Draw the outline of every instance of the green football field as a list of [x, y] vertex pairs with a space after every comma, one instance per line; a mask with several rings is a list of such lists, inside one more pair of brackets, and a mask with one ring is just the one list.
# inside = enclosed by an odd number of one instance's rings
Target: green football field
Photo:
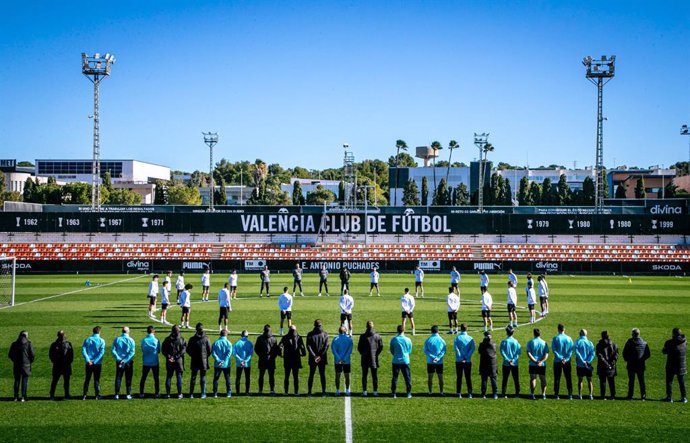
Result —
[[[557, 276], [549, 277], [551, 314], [537, 325], [549, 343], [560, 321], [574, 339], [584, 326], [595, 344], [602, 329], [607, 329], [621, 350], [633, 327], [639, 327], [653, 352], [647, 368], [648, 401], [528, 400], [529, 384], [524, 346], [533, 335], [530, 325], [520, 327], [515, 335], [523, 346], [520, 371], [523, 398], [479, 399], [478, 355], [474, 354], [474, 399], [427, 396], [426, 367], [422, 347], [432, 324], [439, 324], [449, 347], [445, 368], [446, 394], [456, 392], [452, 336], [447, 335], [445, 298], [449, 276], [427, 274], [425, 298], [416, 301], [417, 334], [413, 339], [412, 365], [413, 399], [390, 398], [390, 356], [387, 345], [400, 319], [399, 297], [404, 286], [414, 286], [412, 275], [386, 274], [381, 276], [382, 297], [368, 297], [368, 275], [356, 274], [353, 278], [355, 336], [363, 331], [365, 320], [373, 320], [386, 345], [379, 377], [379, 398], [358, 396], [361, 390], [359, 356], [354, 356], [351, 407], [352, 441], [564, 440], [637, 440], [672, 441], [687, 440], [690, 417], [690, 405], [663, 403], [665, 356], [660, 352], [673, 327], [690, 328], [690, 279], [684, 278]], [[59, 275], [55, 276], [17, 276], [17, 306], [0, 310], [0, 396], [4, 401], [12, 398], [12, 372], [7, 349], [22, 328], [28, 330], [37, 354], [29, 384], [29, 403], [2, 402], [0, 441], [113, 441], [217, 441], [226, 438], [233, 441], [346, 441], [346, 400], [342, 397], [278, 397], [234, 396], [230, 399], [112, 400], [115, 366], [109, 347], [123, 325], [129, 325], [137, 345], [151, 321], [146, 316], [148, 276], [126, 275]], [[65, 329], [76, 350], [71, 395], [80, 397], [84, 374], [83, 361], [79, 356], [81, 344], [96, 324], [103, 327], [102, 336], [108, 345], [101, 383], [104, 400], [47, 401], [51, 369], [47, 351], [58, 329]], [[242, 328], [257, 334], [266, 322], [278, 330], [277, 296], [291, 278], [284, 274], [273, 275], [271, 299], [258, 299], [258, 275], [240, 275], [239, 299], [234, 301], [230, 319], [231, 341], [236, 341]], [[317, 276], [305, 276], [306, 297], [294, 299], [294, 320], [305, 337], [315, 318], [322, 318], [329, 334], [335, 334], [339, 323], [338, 296], [316, 298]], [[464, 275], [461, 286], [462, 306], [459, 320], [468, 324], [477, 344], [481, 341], [478, 281], [477, 275]], [[210, 303], [200, 303], [198, 286], [193, 292], [191, 323], [203, 322], [213, 340], [217, 334], [217, 305], [213, 299], [227, 276], [214, 274]], [[492, 275], [490, 290], [494, 295], [495, 342], [505, 337], [502, 329], [507, 323], [505, 308], [505, 276]], [[626, 396], [627, 374], [621, 361], [617, 383], [618, 396]], [[135, 356], [134, 393], [138, 393], [141, 359]], [[276, 391], [282, 393], [283, 368], [278, 361]], [[328, 367], [328, 391], [335, 392], [333, 364]], [[307, 392], [306, 358], [301, 373], [301, 392]], [[524, 277], [520, 275], [519, 303], [525, 306]], [[547, 364], [548, 394], [552, 393], [551, 361]], [[170, 329], [156, 323], [161, 342]], [[199, 274], [187, 274], [187, 281], [198, 285]], [[169, 312], [169, 320], [179, 319], [179, 307]], [[252, 393], [257, 391], [257, 371], [252, 373]], [[528, 318], [525, 309], [518, 311], [521, 325]], [[184, 390], [188, 389], [189, 373], [185, 373]], [[147, 394], [154, 390], [149, 378]], [[186, 339], [192, 335], [192, 330], [183, 332]], [[595, 376], [595, 392], [598, 396], [598, 380]], [[675, 384], [674, 399], [680, 398]], [[209, 373], [207, 391], [212, 387]], [[86, 279], [96, 285], [85, 286]]]

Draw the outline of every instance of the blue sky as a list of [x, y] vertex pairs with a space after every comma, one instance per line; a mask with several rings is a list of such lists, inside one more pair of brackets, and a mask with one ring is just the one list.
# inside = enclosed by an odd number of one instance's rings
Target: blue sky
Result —
[[80, 72], [80, 52], [113, 52], [118, 60], [101, 89], [101, 158], [135, 158], [186, 170], [208, 169], [208, 152], [200, 132], [217, 130], [220, 140], [213, 155], [218, 159], [264, 161], [311, 168], [339, 167], [342, 163], [342, 142], [348, 142], [357, 159], [386, 158], [394, 153], [395, 139], [403, 138], [412, 147], [456, 138], [462, 146], [453, 159], [468, 162], [478, 155], [472, 141], [474, 132], [489, 132], [496, 151], [489, 159], [530, 166], [557, 164], [582, 167], [595, 162], [596, 88], [584, 78], [583, 56], [617, 55], [617, 76], [605, 87], [605, 165], [667, 165], [688, 158], [688, 139], [679, 135], [680, 124], [690, 124], [690, 4], [686, 1], [473, 1], [333, 1], [167, 1], [67, 2], [40, 1], [4, 3], [0, 23], [0, 158], [34, 159], [39, 158], [90, 158], [91, 150], [92, 87]]

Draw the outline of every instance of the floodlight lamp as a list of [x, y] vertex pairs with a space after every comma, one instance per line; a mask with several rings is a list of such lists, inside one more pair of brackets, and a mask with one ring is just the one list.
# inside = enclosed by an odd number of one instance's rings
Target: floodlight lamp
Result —
[[95, 53], [94, 57], [95, 59], [99, 59], [100, 57], [100, 53]]
[[349, 148], [349, 144], [347, 143], [345, 143], [342, 145], [344, 149], [345, 149]]
[[680, 134], [683, 135], [690, 135], [690, 127], [689, 129], [688, 125], [682, 125], [681, 127]]

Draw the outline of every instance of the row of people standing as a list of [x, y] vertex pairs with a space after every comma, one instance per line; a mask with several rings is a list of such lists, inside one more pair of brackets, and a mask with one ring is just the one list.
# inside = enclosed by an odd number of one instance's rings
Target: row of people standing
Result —
[[[139, 388], [142, 398], [148, 374], [153, 374], [155, 395], [159, 397], [159, 354], [164, 354], [166, 370], [165, 393], [170, 397], [172, 378], [176, 377], [178, 398], [182, 398], [182, 376], [185, 370], [185, 354], [191, 358], [190, 398], [194, 396], [197, 376], [200, 380], [201, 397], [206, 397], [206, 372], [210, 369], [209, 358], [214, 358], [213, 394], [217, 396], [219, 378], [224, 377], [227, 397], [231, 396], [230, 379], [231, 357], [236, 358], [235, 392], [239, 392], [243, 375], [245, 380], [245, 394], [249, 393], [253, 353], [257, 354], [259, 370], [259, 394], [263, 393], [264, 377], [268, 372], [270, 393], [275, 396], [275, 377], [276, 359], [282, 356], [284, 369], [284, 392], [288, 394], [291, 377], [295, 394], [299, 394], [299, 374], [304, 356], [309, 355], [308, 393], [311, 394], [315, 375], [319, 372], [322, 394], [326, 396], [326, 374], [329, 346], [335, 363], [336, 395], [340, 393], [341, 374], [345, 379], [345, 393], [350, 394], [351, 355], [353, 351], [353, 342], [343, 326], [331, 344], [320, 320], [316, 320], [312, 331], [307, 335], [306, 344], [293, 324], [279, 342], [272, 334], [268, 324], [254, 345], [244, 330], [236, 344], [229, 343], [227, 330], [222, 330], [218, 339], [212, 345], [201, 324], [196, 324], [196, 333], [186, 343], [178, 326], [173, 326], [171, 333], [162, 343], [156, 338], [153, 326], [147, 327], [147, 335], [140, 343], [143, 365]], [[534, 328], [534, 338], [526, 344], [531, 398], [546, 397], [546, 364], [549, 354], [553, 353], [554, 397], [559, 398], [561, 376], [565, 379], [569, 399], [573, 396], [571, 358], [575, 353], [579, 395], [581, 399], [584, 380], [589, 386], [589, 397], [593, 398], [592, 376], [595, 357], [598, 361], [596, 372], [600, 381], [600, 394], [604, 400], [607, 383], [611, 398], [615, 398], [615, 379], [617, 372], [618, 349], [605, 330], [596, 348], [588, 339], [586, 330], [581, 330], [577, 342], [566, 335], [564, 325], [558, 325], [558, 334], [551, 340], [551, 349], [541, 337], [541, 330]], [[506, 395], [508, 378], [513, 377], [516, 397], [520, 394], [519, 363], [523, 348], [513, 336], [514, 330], [509, 325], [506, 329], [506, 337], [497, 348], [490, 331], [486, 331], [478, 349], [482, 396], [486, 396], [490, 381], [493, 397], [497, 399], [497, 354], [502, 356], [502, 394]], [[676, 327], [661, 351], [666, 355], [666, 401], [671, 401], [672, 381], [677, 378], [681, 393], [681, 402], [687, 402], [684, 379], [686, 374], [686, 338]], [[622, 352], [628, 371], [628, 399], [632, 399], [635, 379], [639, 381], [642, 400], [646, 399], [645, 368], [651, 352], [636, 327]], [[373, 396], [378, 394], [379, 356], [383, 350], [383, 341], [369, 320], [366, 331], [359, 338], [357, 349], [361, 357], [363, 395], [367, 395], [368, 372], [372, 374]], [[123, 327], [122, 334], [113, 341], [111, 351], [115, 364], [115, 398], [118, 400], [123, 377], [126, 385], [126, 398], [131, 398], [135, 345], [127, 327]], [[35, 356], [27, 331], [22, 331], [10, 348], [9, 357], [14, 363], [14, 399], [26, 401], [28, 381]], [[106, 344], [100, 336], [100, 327], [95, 327], [92, 335], [84, 341], [81, 351], [85, 362], [84, 400], [93, 377], [95, 398], [100, 398], [100, 379]], [[391, 393], [396, 396], [398, 376], [403, 374], [408, 398], [412, 390], [410, 363], [413, 342], [405, 336], [403, 326], [399, 324], [396, 335], [390, 342], [392, 365]], [[54, 398], [59, 378], [63, 378], [66, 399], [70, 396], [69, 387], [74, 352], [63, 331], [59, 331], [57, 339], [50, 347], [49, 356], [53, 364], [50, 398]], [[475, 342], [468, 334], [466, 325], [462, 323], [460, 334], [453, 340], [456, 368], [456, 395], [461, 398], [463, 376], [467, 385], [466, 394], [471, 398], [473, 392], [471, 371]], [[431, 336], [423, 343], [427, 366], [428, 391], [431, 395], [434, 375], [438, 377], [440, 392], [443, 395], [443, 364], [447, 349], [445, 340], [439, 335], [438, 326], [433, 325]], [[538, 380], [542, 386], [535, 395]]]

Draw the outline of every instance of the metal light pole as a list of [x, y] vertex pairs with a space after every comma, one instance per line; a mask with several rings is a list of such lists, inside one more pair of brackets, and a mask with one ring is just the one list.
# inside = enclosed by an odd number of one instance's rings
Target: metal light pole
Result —
[[611, 80], [615, 74], [615, 63], [616, 55], [608, 57], [603, 55], [600, 59], [595, 60], [590, 56], [585, 57], [582, 62], [586, 69], [586, 78], [591, 82], [597, 86], [598, 95], [597, 106], [597, 130], [595, 171], [596, 175], [595, 186], [595, 206], [597, 214], [601, 212], [603, 205], [603, 200], [604, 180], [603, 173], [604, 169], [603, 164], [603, 86]]
[[110, 75], [111, 65], [115, 63], [115, 57], [111, 54], [107, 52], [103, 58], [100, 53], [95, 53], [92, 57], [82, 52], [82, 73], [94, 84], [94, 101], [93, 124], [93, 149], [92, 172], [92, 188], [91, 209], [95, 211], [100, 211], [100, 150], [99, 127], [99, 87], [101, 80], [105, 77]]
[[218, 142], [218, 134], [209, 132], [206, 133], [202, 132], [204, 136], [204, 142], [209, 146], [210, 150], [210, 158], [209, 169], [210, 179], [209, 202], [209, 211], [214, 211], [214, 189], [213, 166], [213, 148]]
[[478, 194], [478, 208], [479, 212], [483, 212], [483, 195], [484, 173], [484, 163], [485, 147], [488, 143], [488, 139], [489, 133], [484, 133], [480, 134], [474, 133], [474, 144], [478, 147], [479, 151], [479, 155]]
[[[690, 136], [690, 128], [686, 125], [682, 125], [680, 131], [680, 135]], [[690, 174], [690, 138], [689, 136], [689, 141], [688, 160], [688, 174]]]

